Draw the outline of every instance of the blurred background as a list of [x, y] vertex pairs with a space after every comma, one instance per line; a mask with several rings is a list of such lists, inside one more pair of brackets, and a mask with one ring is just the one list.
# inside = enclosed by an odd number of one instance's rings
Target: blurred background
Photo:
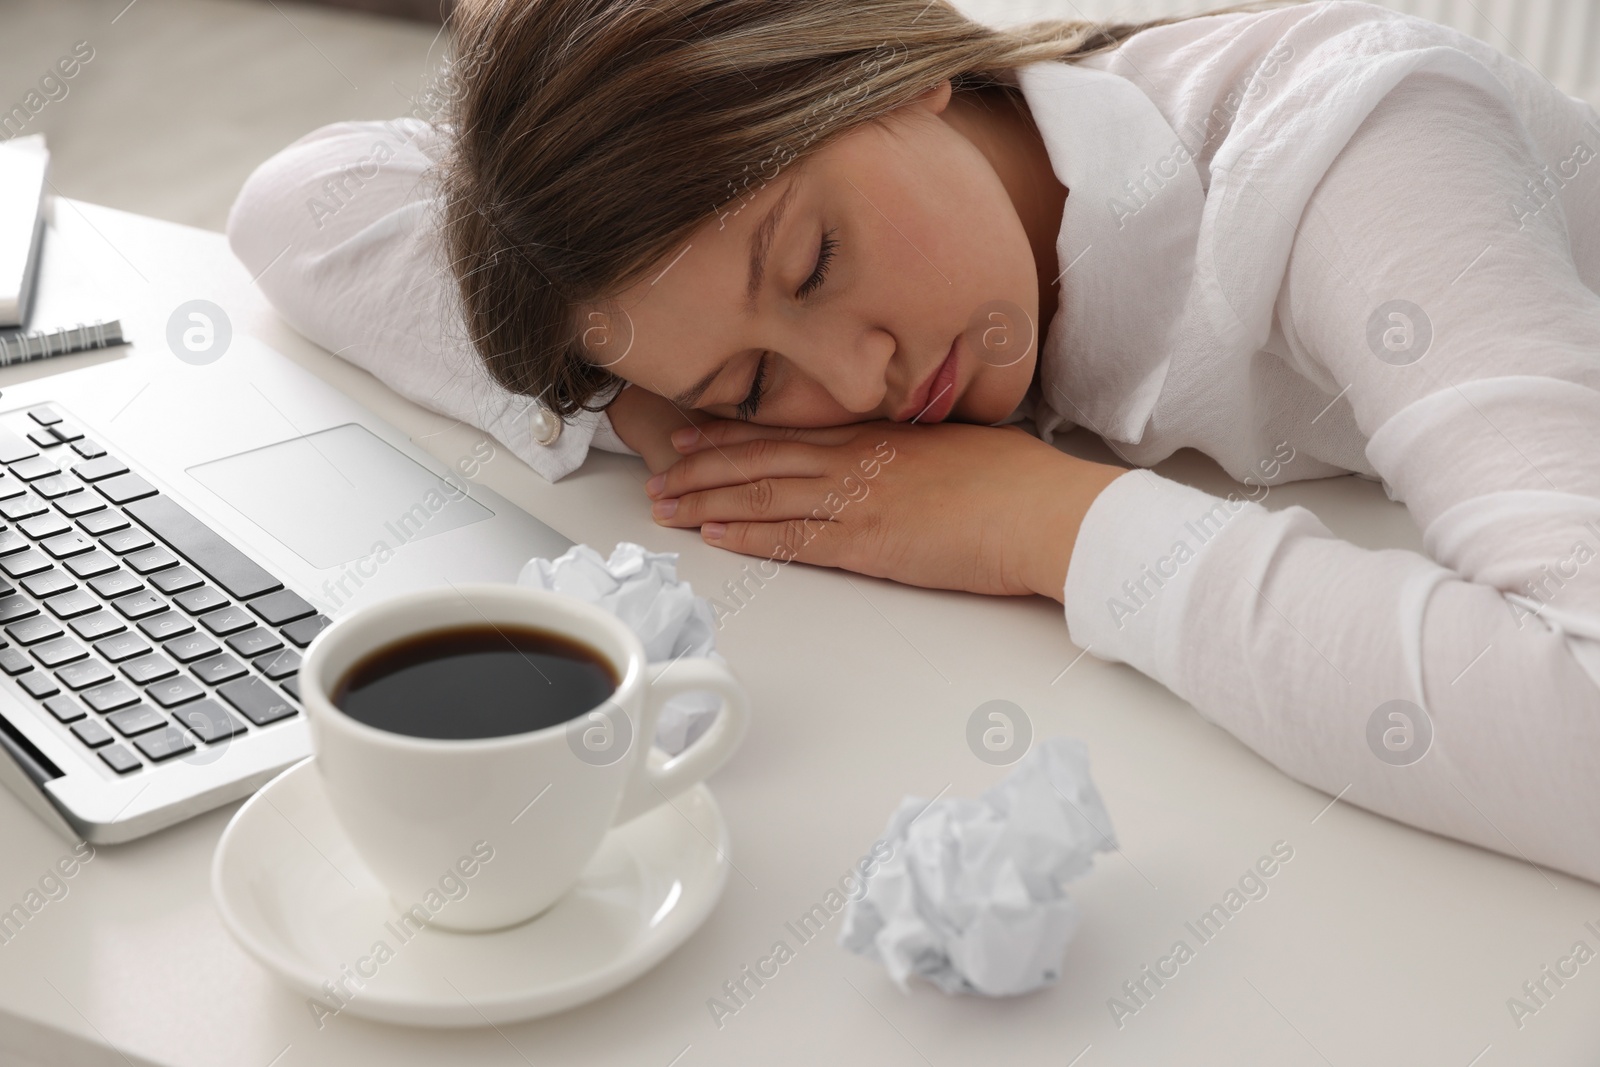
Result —
[[[222, 230], [235, 193], [255, 165], [318, 125], [346, 119], [385, 119], [413, 112], [447, 48], [441, 29], [441, 0], [333, 0], [321, 4], [257, 0], [0, 0], [0, 117], [13, 116], [0, 137], [43, 132], [52, 155], [52, 182], [63, 195], [212, 230]], [[1600, 106], [1600, 0], [1392, 0], [1386, 6], [1431, 18], [1477, 36], [1541, 71], [1563, 91]], [[1202, 11], [1222, 5], [1174, 0], [957, 0], [958, 8], [995, 25], [1054, 17], [1133, 19]], [[78, 72], [41, 93], [39, 80], [55, 72], [59, 59], [77, 54]], [[24, 104], [43, 101], [35, 113]]]

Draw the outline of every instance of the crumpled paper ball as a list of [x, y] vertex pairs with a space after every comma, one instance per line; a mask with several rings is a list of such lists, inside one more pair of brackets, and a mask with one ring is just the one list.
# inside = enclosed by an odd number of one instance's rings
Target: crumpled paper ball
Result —
[[[654, 553], [633, 542], [619, 542], [607, 560], [586, 544], [576, 544], [557, 559], [531, 558], [519, 573], [516, 583], [569, 595], [608, 610], [631, 628], [643, 645], [646, 658], [651, 663], [676, 660], [681, 657], [706, 658], [725, 664], [725, 658], [715, 651], [715, 616], [708, 600], [694, 594], [689, 583], [676, 578], [677, 552]], [[685, 692], [670, 698], [662, 708], [656, 727], [655, 744], [674, 756], [685, 749], [709, 726], [719, 706], [719, 698], [707, 692]]]
[[908, 796], [890, 820], [883, 838], [893, 853], [869, 878], [865, 894], [850, 901], [838, 942], [851, 951], [881, 961], [903, 992], [910, 974], [917, 974], [948, 992], [1001, 996], [1027, 993], [1058, 980], [1064, 951], [1077, 929], [1079, 913], [1062, 886], [1090, 870], [1095, 853], [1117, 848], [1109, 816], [1089, 773], [1087, 747], [1076, 739], [1056, 737], [1036, 745], [1006, 778], [976, 799], [948, 798], [932, 803]]

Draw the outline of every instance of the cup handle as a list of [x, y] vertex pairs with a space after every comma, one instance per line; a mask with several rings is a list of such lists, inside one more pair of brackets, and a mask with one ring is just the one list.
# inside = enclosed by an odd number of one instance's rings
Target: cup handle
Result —
[[722, 704], [708, 729], [683, 752], [667, 760], [651, 759], [658, 752], [651, 743], [641, 757], [619, 804], [613, 825], [624, 823], [673, 798], [716, 771], [736, 749], [747, 728], [749, 705], [746, 693], [728, 669], [712, 660], [695, 658], [648, 664], [643, 712], [640, 717], [640, 733], [647, 744], [653, 736], [661, 708], [671, 697], [686, 691], [705, 690], [722, 696]]

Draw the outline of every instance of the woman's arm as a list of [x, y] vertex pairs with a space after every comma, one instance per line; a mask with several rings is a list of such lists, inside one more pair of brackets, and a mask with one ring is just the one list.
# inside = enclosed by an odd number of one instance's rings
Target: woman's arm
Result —
[[417, 118], [384, 122], [340, 122], [311, 132], [267, 160], [248, 178], [232, 208], [227, 228], [230, 245], [277, 311], [295, 330], [332, 352], [359, 365], [409, 399], [492, 434], [546, 478], [556, 480], [581, 464], [590, 444], [626, 450], [610, 433], [604, 413], [582, 412], [564, 425], [555, 440], [541, 443], [549, 425], [531, 398], [510, 393], [488, 376], [464, 332], [453, 278], [441, 257], [435, 229], [438, 202], [428, 171], [447, 148], [441, 132]]
[[[1578, 273], [1573, 257], [1592, 266], [1600, 221], [1600, 170], [1529, 219], [1512, 208], [1541, 163], [1517, 117], [1483, 92], [1431, 75], [1406, 80], [1379, 103], [1324, 176], [1300, 221], [1277, 311], [1294, 354], [1335, 379], [1369, 443], [1367, 457], [1422, 530], [1426, 552], [1366, 551], [1336, 538], [1306, 509], [1238, 505], [1141, 473], [1126, 475], [1102, 494], [1085, 520], [1066, 585], [1066, 612], [1073, 641], [1153, 675], [1289, 774], [1371, 810], [1497, 851], [1600, 881], [1600, 687], [1600, 365], [1600, 298]], [[1196, 549], [1174, 564], [1179, 541]]]

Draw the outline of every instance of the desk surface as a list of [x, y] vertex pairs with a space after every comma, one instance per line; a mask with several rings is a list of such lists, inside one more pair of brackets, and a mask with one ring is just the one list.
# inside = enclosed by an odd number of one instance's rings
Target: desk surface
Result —
[[[752, 694], [757, 716], [742, 751], [711, 783], [730, 824], [736, 871], [716, 912], [686, 945], [637, 982], [591, 1005], [548, 1019], [488, 1030], [430, 1031], [379, 1025], [341, 1014], [319, 1030], [308, 1005], [232, 943], [208, 895], [209, 861], [234, 805], [132, 844], [104, 848], [0, 953], [0, 1059], [8, 1063], [224, 1065], [575, 1063], [640, 1067], [815, 1064], [1352, 1065], [1580, 1064], [1600, 1045], [1600, 964], [1583, 967], [1518, 1027], [1506, 1002], [1581, 941], [1600, 951], [1600, 887], [1392, 823], [1293, 782], [1131, 668], [1077, 656], [1056, 603], [926, 591], [836, 571], [787, 566], [724, 625], [718, 644]], [[904, 794], [974, 795], [1006, 773], [975, 758], [964, 740], [968, 714], [989, 699], [1010, 699], [1029, 713], [1037, 736], [1083, 737], [1123, 848], [1070, 888], [1083, 920], [1056, 987], [1011, 1001], [948, 997], [925, 984], [902, 996], [879, 967], [835, 946], [837, 919], [719, 1028], [706, 1005], [726, 981], [767, 952], [786, 922], [808, 910], [875, 838]], [[162, 373], [187, 373], [162, 344], [166, 316], [184, 300], [207, 298], [227, 309], [237, 333], [254, 335], [369, 405], [446, 463], [468, 453], [483, 435], [402, 400], [368, 375], [297, 336], [278, 321], [219, 235], [73, 202], [60, 202], [46, 248], [37, 323], [121, 316], [134, 346], [3, 370], [0, 385], [122, 358], [158, 361]], [[554, 486], [502, 450], [479, 480], [603, 554], [619, 539], [682, 553], [679, 574], [713, 596], [750, 561], [650, 521], [637, 459], [601, 453]], [[1294, 848], [1264, 898], [1248, 905], [1119, 1027], [1107, 1003], [1178, 940], [1277, 841]], [[1407, 516], [1370, 483], [1341, 479], [1274, 489], [1268, 506], [1308, 505], [1341, 535], [1371, 546], [1416, 546]], [[0, 906], [20, 900], [68, 847], [0, 790]], [[1225, 479], [1208, 464], [1183, 456], [1162, 471], [1215, 490]]]

